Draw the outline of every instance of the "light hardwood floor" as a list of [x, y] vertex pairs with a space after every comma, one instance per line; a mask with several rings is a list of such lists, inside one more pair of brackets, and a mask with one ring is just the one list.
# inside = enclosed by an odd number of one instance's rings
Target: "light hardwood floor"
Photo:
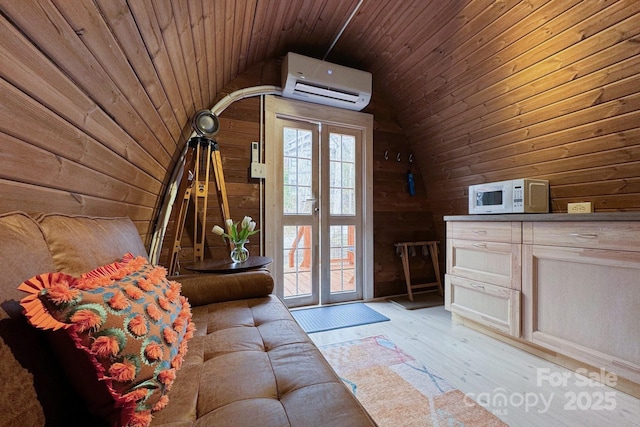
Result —
[[488, 402], [485, 407], [511, 426], [640, 426], [640, 400], [609, 387], [589, 381], [574, 372], [544, 360], [461, 325], [452, 323], [450, 314], [442, 306], [416, 310], [407, 310], [385, 300], [366, 303], [370, 307], [391, 319], [391, 321], [311, 334], [311, 338], [318, 346], [376, 335], [384, 335], [406, 352], [437, 372], [451, 384], [469, 396], [479, 397], [479, 403]]

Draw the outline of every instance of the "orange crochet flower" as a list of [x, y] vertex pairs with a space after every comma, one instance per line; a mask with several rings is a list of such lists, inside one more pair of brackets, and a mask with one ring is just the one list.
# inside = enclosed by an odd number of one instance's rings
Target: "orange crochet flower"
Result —
[[185, 335], [185, 340], [188, 340], [192, 338], [196, 329], [195, 324], [192, 322], [191, 321], [187, 327], [187, 329]]
[[117, 310], [122, 310], [126, 309], [129, 305], [129, 301], [127, 299], [121, 291], [118, 291], [109, 299], [108, 304], [112, 309]]
[[171, 363], [171, 367], [176, 369], [180, 369], [182, 365], [184, 360], [184, 356], [182, 354], [178, 354], [172, 359]]
[[158, 299], [158, 303], [161, 308], [167, 312], [171, 310], [171, 306], [169, 301], [166, 297], [162, 296], [159, 296]]
[[146, 398], [149, 389], [143, 388], [138, 388], [124, 395], [125, 400], [130, 401], [139, 401], [145, 398]]
[[167, 370], [163, 370], [158, 374], [158, 378], [161, 383], [166, 387], [170, 387], [173, 382], [174, 381], [176, 376], [176, 372], [175, 369], [165, 369]]
[[114, 363], [109, 369], [109, 374], [115, 381], [120, 382], [127, 382], [131, 381], [135, 378], [136, 372], [136, 366], [129, 361], [125, 359], [122, 363], [118, 362]]
[[131, 333], [137, 336], [142, 336], [148, 333], [148, 329], [144, 317], [139, 314], [129, 321], [128, 328]]
[[49, 299], [56, 305], [60, 305], [71, 301], [79, 295], [80, 291], [77, 289], [71, 288], [69, 283], [66, 279], [52, 285], [48, 290]]
[[162, 314], [158, 308], [155, 304], [149, 304], [146, 308], [147, 314], [155, 321], [161, 320]]
[[77, 287], [82, 290], [89, 290], [96, 289], [102, 287], [106, 287], [111, 285], [115, 282], [106, 276], [101, 276], [99, 277], [89, 277], [84, 280], [80, 280]]
[[135, 271], [139, 270], [147, 264], [148, 262], [145, 257], [139, 256], [129, 261], [130, 262], [126, 265], [133, 270], [131, 271]]
[[152, 411], [153, 412], [159, 411], [165, 408], [169, 401], [169, 399], [167, 395], [163, 395], [157, 403], [153, 406]]
[[146, 347], [145, 352], [145, 356], [150, 360], [160, 360], [163, 356], [163, 346], [157, 343], [151, 343]]
[[110, 278], [114, 280], [121, 280], [127, 276], [129, 274], [126, 268], [121, 268], [121, 269], [110, 275]]
[[155, 266], [149, 273], [148, 275], [148, 279], [154, 283], [156, 283], [165, 279], [167, 270], [163, 267], [159, 266]]
[[163, 330], [163, 336], [165, 341], [169, 344], [173, 344], [177, 340], [178, 336], [178, 334], [170, 328], [166, 326]]
[[141, 278], [143, 279], [138, 280], [137, 284], [140, 289], [147, 292], [153, 290], [153, 289], [155, 285], [149, 280], [145, 278]]
[[191, 313], [189, 308], [185, 308], [184, 304], [182, 307], [182, 309], [178, 315], [178, 317], [179, 317], [186, 320], [190, 320], [191, 316]]
[[115, 337], [103, 335], [95, 339], [91, 346], [91, 351], [95, 353], [98, 357], [107, 358], [111, 356], [115, 356], [119, 353], [120, 349], [119, 343]]
[[143, 293], [141, 289], [133, 285], [128, 285], [125, 289], [125, 294], [126, 292], [127, 296], [134, 300], [137, 300], [143, 297]]
[[173, 329], [177, 332], [179, 333], [182, 332], [182, 331], [185, 326], [187, 321], [186, 321], [184, 317], [177, 317], [173, 324]]
[[87, 309], [82, 309], [75, 312], [69, 319], [76, 325], [78, 332], [84, 332], [92, 329], [96, 329], [100, 327], [102, 323], [102, 319], [99, 314], [91, 310]]
[[173, 303], [175, 303], [180, 296], [181, 286], [179, 283], [175, 282], [171, 281], [173, 282], [170, 282], [170, 288], [166, 293], [166, 297]]

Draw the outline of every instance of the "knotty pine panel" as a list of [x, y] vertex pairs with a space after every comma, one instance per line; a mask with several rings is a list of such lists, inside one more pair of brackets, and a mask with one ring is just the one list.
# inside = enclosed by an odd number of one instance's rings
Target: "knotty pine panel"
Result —
[[[47, 186], [54, 188], [63, 188], [67, 191], [97, 197], [102, 197], [106, 194], [112, 196], [113, 200], [153, 208], [157, 197], [149, 191], [132, 186], [129, 182], [118, 180], [85, 166], [14, 138], [8, 135], [0, 134], [0, 139], [6, 149], [0, 153], [0, 159], [3, 165], [0, 177], [11, 180], [26, 182], [32, 185]], [[34, 165], [26, 168], [25, 165]]]
[[67, 22], [55, 6], [48, 1], [41, 1], [38, 5], [27, 2], [9, 2], [3, 5], [3, 12], [7, 14], [11, 20], [17, 23], [22, 31], [49, 57], [103, 108], [111, 111], [118, 124], [161, 163], [166, 163], [171, 159], [166, 149], [172, 144], [160, 142], [131, 103], [138, 103], [135, 97], [129, 99], [112, 79], [104, 64], [100, 63], [93, 53], [84, 43], [82, 37], [90, 30], [74, 29], [71, 23]]
[[[40, 165], [45, 172], [49, 168], [56, 170], [63, 158], [77, 163], [113, 178], [128, 182], [135, 186], [154, 192], [160, 191], [161, 185], [159, 181], [154, 179], [131, 165], [127, 161], [76, 128], [68, 125], [66, 121], [43, 107], [39, 103], [19, 92], [4, 81], [0, 79], [0, 98], [4, 99], [0, 107], [0, 132], [27, 142], [59, 157], [59, 161], [53, 156], [50, 162]], [[3, 143], [3, 151], [9, 151], [10, 139]], [[34, 126], [34, 123], [46, 123], [46, 126]], [[34, 167], [27, 163], [24, 167]]]
[[[136, 75], [142, 84], [162, 121], [169, 131], [175, 141], [181, 134], [181, 124], [188, 121], [186, 115], [183, 110], [173, 109], [169, 100], [172, 92], [169, 85], [165, 91], [160, 80], [162, 75], [155, 72], [153, 62], [144, 50], [144, 42], [134, 19], [125, 2], [121, 0], [98, 0], [96, 1], [105, 20], [108, 24], [112, 33], [117, 37], [119, 43]], [[188, 4], [198, 4], [192, 2]]]

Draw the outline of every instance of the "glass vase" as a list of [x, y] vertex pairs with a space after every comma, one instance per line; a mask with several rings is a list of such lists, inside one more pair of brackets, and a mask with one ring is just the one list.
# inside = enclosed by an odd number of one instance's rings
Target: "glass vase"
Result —
[[231, 260], [235, 263], [241, 263], [246, 261], [249, 257], [249, 252], [247, 248], [245, 248], [245, 244], [249, 242], [246, 241], [242, 241], [233, 243], [233, 248], [230, 254]]

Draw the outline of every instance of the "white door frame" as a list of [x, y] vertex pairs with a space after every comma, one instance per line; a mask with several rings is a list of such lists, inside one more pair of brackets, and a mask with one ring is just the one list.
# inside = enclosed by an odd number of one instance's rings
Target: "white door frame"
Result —
[[[277, 174], [282, 172], [281, 161], [276, 155], [279, 150], [270, 149], [270, 145], [281, 137], [276, 130], [276, 119], [280, 118], [319, 123], [360, 130], [363, 136], [362, 148], [362, 215], [363, 219], [362, 234], [356, 238], [361, 239], [362, 257], [362, 288], [364, 301], [374, 298], [373, 231], [373, 116], [369, 114], [271, 96], [265, 98], [265, 159], [266, 165], [265, 220], [270, 222], [270, 226], [265, 228], [265, 254], [279, 260], [282, 255], [276, 255], [280, 242], [282, 225], [279, 221], [280, 216], [278, 198], [281, 189], [276, 188]], [[277, 261], [270, 267], [276, 281], [281, 281], [283, 276], [282, 267]], [[283, 283], [276, 283], [277, 294], [282, 293]]]

